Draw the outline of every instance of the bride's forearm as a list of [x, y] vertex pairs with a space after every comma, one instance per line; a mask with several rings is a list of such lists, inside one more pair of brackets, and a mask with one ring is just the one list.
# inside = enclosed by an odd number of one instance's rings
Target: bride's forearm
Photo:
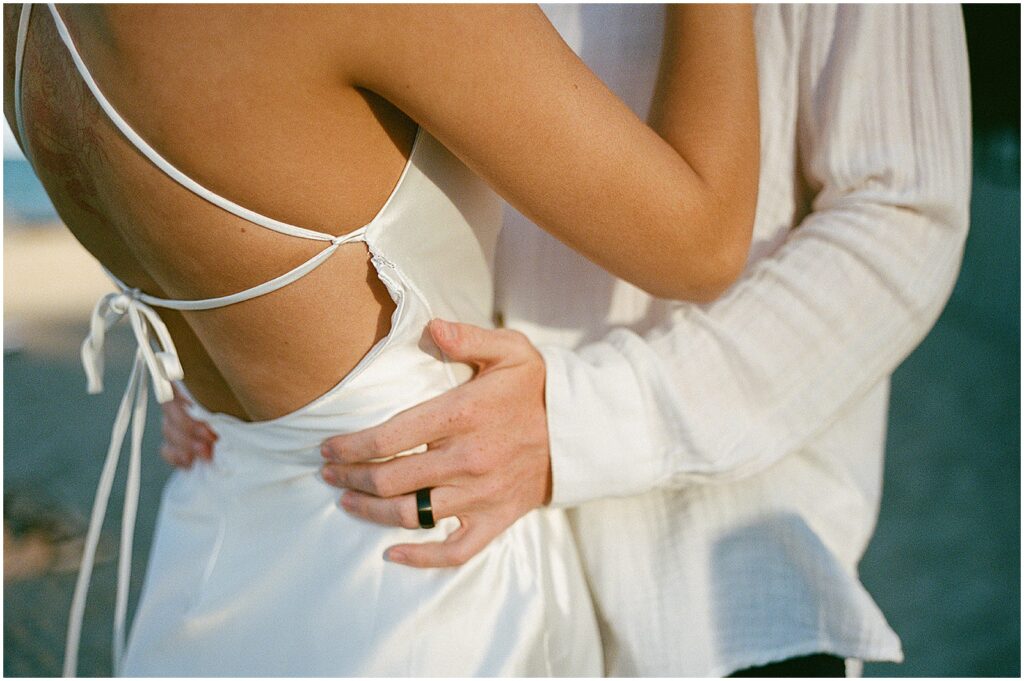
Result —
[[744, 114], [737, 103], [714, 96], [702, 104], [680, 135], [659, 136], [608, 90], [559, 37], [538, 9], [523, 6], [345, 5], [330, 22], [342, 51], [336, 65], [345, 82], [381, 95], [411, 117], [532, 221], [605, 269], [659, 297], [705, 302], [717, 296], [740, 274], [749, 246], [751, 211], [737, 211], [735, 204], [753, 205], [756, 188], [756, 144], [741, 144], [735, 165], [748, 169], [729, 186], [716, 180], [735, 173], [735, 169], [712, 175], [705, 160], [715, 154], [698, 146], [705, 135], [704, 118], [737, 117], [747, 136], [756, 125], [756, 81], [749, 9], [673, 9], [688, 44], [677, 49], [682, 82], [669, 91], [667, 101], [700, 99], [704, 81], [717, 87], [732, 79], [751, 115]]
[[756, 208], [759, 161], [759, 108], [756, 57], [753, 28], [753, 7], [749, 5], [688, 5], [666, 5], [665, 34], [658, 79], [649, 116], [650, 126], [680, 153], [700, 179], [707, 210], [717, 213], [719, 227], [708, 234], [708, 255], [717, 254], [723, 280], [730, 282], [738, 276], [745, 262]]

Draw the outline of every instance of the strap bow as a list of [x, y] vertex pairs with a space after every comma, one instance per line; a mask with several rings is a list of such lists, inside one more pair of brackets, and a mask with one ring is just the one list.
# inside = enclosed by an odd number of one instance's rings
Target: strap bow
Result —
[[[81, 350], [82, 359], [87, 378], [87, 389], [90, 394], [97, 394], [103, 391], [104, 356], [103, 351], [106, 332], [124, 316], [128, 316], [138, 345], [138, 352], [152, 379], [154, 392], [158, 402], [164, 403], [173, 399], [172, 381], [183, 379], [183, 370], [174, 343], [166, 326], [152, 307], [141, 301], [139, 289], [129, 289], [123, 292], [106, 294], [97, 303], [93, 311], [90, 324], [90, 333], [83, 343]], [[154, 351], [150, 329], [155, 333], [158, 349]]]

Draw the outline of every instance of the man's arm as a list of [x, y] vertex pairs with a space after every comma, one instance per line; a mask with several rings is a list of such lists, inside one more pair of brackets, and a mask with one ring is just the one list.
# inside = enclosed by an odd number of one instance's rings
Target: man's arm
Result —
[[[543, 498], [548, 486], [548, 441], [554, 504], [573, 505], [601, 497], [635, 495], [654, 488], [734, 479], [763, 469], [826, 428], [843, 408], [892, 372], [932, 326], [955, 281], [967, 227], [970, 162], [968, 84], [962, 19], [956, 6], [808, 6], [799, 55], [800, 77], [798, 139], [802, 173], [813, 198], [812, 211], [777, 252], [752, 265], [731, 292], [707, 307], [679, 303], [661, 324], [643, 337], [625, 328], [577, 351], [541, 347], [547, 376], [535, 376], [538, 360], [523, 337], [461, 326], [454, 338], [434, 338], [450, 358], [477, 363], [481, 370], [470, 382], [369, 430], [327, 441], [325, 474], [347, 491], [341, 500], [348, 512], [377, 522], [417, 527], [412, 490], [431, 486], [442, 500], [434, 512], [459, 517], [464, 527], [442, 544], [405, 544], [391, 549], [390, 559], [420, 567], [459, 564]], [[425, 441], [438, 443], [437, 452], [380, 464], [365, 463]], [[534, 395], [544, 381], [543, 401]], [[538, 416], [546, 403], [546, 422]]]
[[556, 347], [541, 347], [547, 366], [546, 394], [555, 504], [571, 505], [606, 496], [629, 496], [657, 487], [739, 478], [764, 468], [822, 431], [843, 408], [891, 373], [931, 328], [956, 279], [967, 227], [970, 172], [970, 126], [966, 50], [960, 9], [954, 6], [810, 6], [800, 58], [799, 148], [803, 173], [814, 196], [812, 211], [778, 252], [753, 264], [730, 292], [710, 306], [679, 305], [659, 327], [642, 337], [623, 328], [573, 353]]

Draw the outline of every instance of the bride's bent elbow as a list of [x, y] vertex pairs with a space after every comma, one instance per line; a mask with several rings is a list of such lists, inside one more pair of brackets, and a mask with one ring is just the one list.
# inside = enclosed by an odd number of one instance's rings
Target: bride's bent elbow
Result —
[[[755, 172], [744, 178], [730, 177], [730, 183], [707, 186], [702, 196], [701, 207], [685, 215], [675, 214], [673, 225], [664, 232], [666, 238], [657, 254], [658, 262], [653, 264], [647, 282], [638, 284], [654, 297], [705, 304], [715, 301], [737, 282], [745, 269], [751, 246], [757, 199], [757, 176]], [[680, 231], [680, 221], [690, 228]]]
[[737, 282], [745, 269], [749, 250], [750, 240], [737, 239], [735, 243], [708, 256], [700, 281], [696, 282], [693, 295], [687, 299], [699, 303], [710, 303], [717, 299]]
[[672, 257], [674, 249], [666, 248], [660, 260], [649, 272], [646, 281], [636, 283], [651, 295], [659, 298], [694, 302], [703, 304], [713, 302], [729, 289], [741, 276], [745, 268], [751, 242], [749, 227], [745, 226], [734, 233], [725, 235], [702, 248], [687, 247], [684, 257]]

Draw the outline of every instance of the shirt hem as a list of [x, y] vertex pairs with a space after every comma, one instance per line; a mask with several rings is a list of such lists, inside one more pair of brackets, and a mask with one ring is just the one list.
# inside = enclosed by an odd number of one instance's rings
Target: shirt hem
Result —
[[902, 663], [904, 659], [902, 648], [899, 644], [886, 646], [868, 645], [861, 643], [849, 644], [816, 640], [811, 642], [804, 642], [766, 652], [753, 653], [747, 656], [738, 656], [727, 663], [714, 667], [704, 676], [721, 678], [740, 670], [780, 662], [790, 658], [816, 654], [830, 654], [846, 659], [853, 659], [869, 662], [885, 662]]

